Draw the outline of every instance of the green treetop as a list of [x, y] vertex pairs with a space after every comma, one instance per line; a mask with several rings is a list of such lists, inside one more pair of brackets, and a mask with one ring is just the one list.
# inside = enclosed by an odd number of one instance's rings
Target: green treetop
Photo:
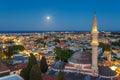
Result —
[[65, 80], [64, 74], [61, 70], [58, 75], [58, 80]]
[[40, 62], [40, 64], [41, 72], [44, 73], [48, 70], [48, 66], [46, 60], [45, 56], [44, 58], [43, 56]]
[[28, 63], [26, 67], [27, 68], [23, 68], [20, 73], [20, 74], [25, 80], [29, 80], [30, 76], [29, 76], [33, 66], [37, 64], [37, 61], [35, 57], [31, 52], [30, 55]]
[[12, 58], [10, 57], [14, 55], [14, 54], [18, 54], [20, 50], [21, 51], [25, 50], [25, 49], [23, 45], [12, 45], [14, 46], [9, 46], [7, 51], [4, 51], [4, 53], [8, 58]]
[[32, 70], [31, 68], [30, 75], [28, 76], [30, 76], [29, 80], [42, 80], [40, 66], [39, 68], [38, 64], [34, 65], [33, 64]]

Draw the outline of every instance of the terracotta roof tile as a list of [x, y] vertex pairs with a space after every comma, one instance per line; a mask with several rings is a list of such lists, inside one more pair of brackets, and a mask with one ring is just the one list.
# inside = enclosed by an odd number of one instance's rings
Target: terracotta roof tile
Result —
[[9, 69], [12, 71], [18, 70], [26, 67], [27, 65], [27, 63], [23, 63], [13, 66], [9, 66]]
[[[54, 77], [42, 74], [42, 79], [45, 80], [58, 80], [57, 77]], [[68, 80], [67, 78], [66, 80]]]
[[0, 62], [0, 72], [5, 71], [10, 69], [4, 64], [5, 63]]
[[42, 79], [45, 80], [57, 80], [57, 78], [51, 76], [43, 75], [42, 74]]
[[75, 66], [72, 64], [67, 63], [66, 66], [73, 67]]

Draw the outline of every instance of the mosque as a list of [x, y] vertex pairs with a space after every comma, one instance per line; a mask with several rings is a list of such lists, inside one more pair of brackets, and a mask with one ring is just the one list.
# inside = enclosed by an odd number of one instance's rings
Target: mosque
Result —
[[102, 78], [105, 78], [109, 80], [118, 80], [114, 78], [118, 77], [117, 76], [117, 73], [116, 72], [111, 70], [109, 67], [105, 66], [98, 66], [98, 44], [99, 46], [98, 37], [99, 33], [97, 25], [98, 24], [97, 22], [96, 15], [95, 13], [94, 17], [92, 29], [91, 33], [92, 37], [91, 45], [92, 47], [92, 52], [87, 52], [82, 50], [74, 53], [68, 60], [68, 63], [65, 64], [65, 63], [61, 61], [55, 62], [55, 63], [51, 65], [52, 70], [59, 71], [59, 70], [63, 70], [65, 72], [72, 72], [81, 73], [87, 75], [93, 76], [95, 77], [99, 77], [99, 80], [102, 80]]
[[83, 51], [79, 51], [73, 54], [73, 55], [68, 61], [68, 63], [65, 67], [64, 71], [80, 71], [81, 73], [97, 76], [98, 74], [98, 69], [97, 58], [98, 54], [97, 56], [98, 50], [98, 44], [99, 46], [98, 41], [98, 32], [99, 34], [97, 27], [97, 23], [96, 16], [95, 14], [94, 18], [92, 30], [92, 44], [91, 42], [92, 48], [92, 56], [91, 53]]

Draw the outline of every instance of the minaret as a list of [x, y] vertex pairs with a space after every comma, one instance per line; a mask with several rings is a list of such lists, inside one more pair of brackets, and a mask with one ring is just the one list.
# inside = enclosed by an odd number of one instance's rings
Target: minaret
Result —
[[92, 43], [91, 41], [92, 49], [92, 70], [94, 75], [97, 75], [98, 73], [98, 44], [99, 46], [98, 39], [98, 32], [99, 34], [97, 27], [97, 23], [96, 14], [94, 14], [94, 17], [92, 30], [91, 35], [92, 33]]

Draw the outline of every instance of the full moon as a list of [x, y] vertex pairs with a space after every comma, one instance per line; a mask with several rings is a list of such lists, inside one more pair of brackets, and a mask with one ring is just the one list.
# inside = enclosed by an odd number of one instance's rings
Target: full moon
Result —
[[50, 16], [47, 16], [46, 19], [49, 20], [50, 20]]

